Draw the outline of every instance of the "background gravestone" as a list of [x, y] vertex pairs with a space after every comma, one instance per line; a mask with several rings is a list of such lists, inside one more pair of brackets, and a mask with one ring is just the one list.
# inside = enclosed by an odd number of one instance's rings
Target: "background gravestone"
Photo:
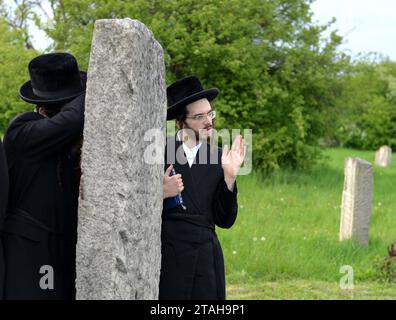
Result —
[[[161, 256], [160, 232], [161, 228], [163, 163], [166, 115], [165, 69], [162, 49], [146, 26], [138, 21], [126, 19], [98, 20], [95, 24], [88, 74], [85, 114], [84, 141], [82, 153], [82, 176], [80, 188], [78, 241], [77, 248], [77, 299], [157, 299]], [[143, 160], [149, 146], [158, 147], [157, 164], [150, 164]], [[145, 135], [149, 129], [157, 129], [160, 138], [150, 140]]]
[[344, 188], [342, 196], [340, 235], [340, 240], [343, 240], [353, 238], [363, 245], [368, 245], [368, 235], [372, 204], [373, 176], [373, 172], [371, 164], [368, 162], [359, 158], [347, 158], [345, 161], [345, 175]]
[[388, 146], [383, 146], [378, 150], [376, 151], [375, 158], [375, 163], [377, 166], [386, 167], [390, 165], [391, 164], [392, 154], [392, 149]]

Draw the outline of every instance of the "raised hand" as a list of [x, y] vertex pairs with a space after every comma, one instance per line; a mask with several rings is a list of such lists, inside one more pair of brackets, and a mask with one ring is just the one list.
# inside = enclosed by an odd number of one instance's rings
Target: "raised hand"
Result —
[[232, 145], [230, 151], [228, 145], [224, 146], [221, 160], [222, 162], [222, 166], [225, 180], [229, 189], [232, 190], [234, 182], [235, 182], [237, 174], [244, 160], [246, 153], [246, 149], [245, 142], [241, 135], [238, 135], [235, 139]]

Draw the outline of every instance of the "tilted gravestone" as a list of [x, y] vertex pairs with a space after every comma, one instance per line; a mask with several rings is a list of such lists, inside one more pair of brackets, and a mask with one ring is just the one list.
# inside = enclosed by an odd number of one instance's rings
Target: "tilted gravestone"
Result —
[[373, 178], [373, 170], [371, 164], [368, 162], [359, 158], [347, 158], [345, 161], [345, 173], [344, 188], [342, 198], [340, 232], [340, 240], [343, 240], [353, 238], [363, 245], [368, 245], [368, 235], [372, 206]]
[[386, 167], [390, 165], [391, 164], [392, 154], [392, 149], [388, 146], [382, 146], [376, 151], [375, 156], [375, 163], [377, 166]]
[[[161, 228], [163, 164], [159, 161], [153, 164], [145, 158], [148, 146], [155, 146], [163, 160], [165, 135], [166, 111], [165, 69], [162, 49], [148, 28], [138, 21], [129, 19], [96, 20], [89, 63], [85, 111], [84, 140], [82, 154], [82, 175], [80, 188], [77, 256], [77, 299], [158, 299], [158, 291], [161, 255], [160, 233]], [[157, 129], [162, 139], [152, 140], [144, 135], [151, 129]]]

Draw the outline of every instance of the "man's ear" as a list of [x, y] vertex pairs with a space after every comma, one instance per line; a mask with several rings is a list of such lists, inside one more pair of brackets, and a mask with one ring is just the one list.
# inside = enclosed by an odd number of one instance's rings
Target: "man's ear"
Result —
[[179, 130], [182, 129], [183, 129], [184, 125], [183, 126], [184, 123], [180, 121], [176, 120], [174, 121], [176, 121], [176, 125]]
[[45, 117], [49, 117], [48, 116], [44, 107], [40, 106], [39, 108], [38, 106], [37, 112], [41, 115]]

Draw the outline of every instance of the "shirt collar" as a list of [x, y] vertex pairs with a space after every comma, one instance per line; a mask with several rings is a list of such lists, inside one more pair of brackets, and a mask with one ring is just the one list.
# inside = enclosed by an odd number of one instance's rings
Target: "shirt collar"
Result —
[[[189, 152], [193, 152], [195, 156], [202, 144], [202, 142], [201, 142], [192, 148], [190, 148], [183, 142], [182, 144], [184, 149], [186, 153]], [[177, 141], [182, 141], [181, 136], [181, 131], [180, 129], [177, 133], [176, 137]]]

